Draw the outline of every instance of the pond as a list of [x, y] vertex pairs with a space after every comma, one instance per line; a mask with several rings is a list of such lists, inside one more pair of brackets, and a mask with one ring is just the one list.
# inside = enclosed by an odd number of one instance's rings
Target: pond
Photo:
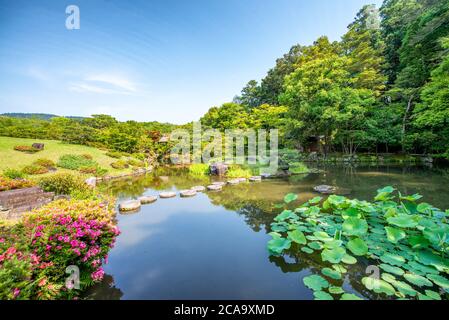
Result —
[[[139, 212], [128, 214], [117, 213], [118, 225], [122, 232], [109, 256], [109, 262], [105, 266], [106, 275], [103, 281], [88, 291], [87, 298], [94, 299], [271, 299], [313, 299], [313, 293], [302, 282], [302, 277], [321, 272], [320, 259], [302, 252], [278, 257], [270, 256], [266, 247], [269, 240], [270, 224], [281, 209], [275, 209], [275, 204], [281, 203], [287, 193], [299, 194], [298, 205], [318, 195], [312, 190], [315, 185], [326, 184], [351, 189], [348, 197], [371, 201], [379, 188], [388, 185], [396, 186], [403, 194], [421, 193], [425, 201], [443, 209], [449, 208], [449, 176], [445, 169], [435, 169], [420, 167], [391, 166], [359, 167], [331, 166], [323, 168], [321, 172], [287, 178], [224, 187], [222, 192], [204, 192], [192, 198], [159, 199], [155, 203], [143, 206]], [[161, 191], [178, 191], [198, 185], [208, 185], [212, 181], [210, 177], [197, 178], [190, 176], [185, 169], [160, 169], [153, 174], [142, 177], [110, 182], [102, 187], [118, 197], [119, 201], [136, 198], [143, 195], [156, 195]], [[362, 261], [348, 269], [343, 286], [345, 290], [370, 299], [382, 298], [367, 291], [360, 282], [365, 272], [366, 265]]]

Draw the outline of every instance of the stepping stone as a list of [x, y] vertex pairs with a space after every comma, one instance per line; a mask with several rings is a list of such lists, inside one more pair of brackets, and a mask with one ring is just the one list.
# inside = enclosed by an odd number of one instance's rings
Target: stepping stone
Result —
[[150, 204], [155, 202], [157, 201], [157, 197], [155, 196], [143, 196], [138, 199], [142, 205], [146, 204]]
[[320, 185], [315, 187], [314, 186], [314, 191], [324, 194], [331, 194], [336, 192], [337, 188], [333, 186], [325, 185]]
[[262, 179], [269, 179], [273, 176], [272, 175], [268, 173], [265, 173], [261, 175]]
[[190, 189], [193, 190], [197, 192], [202, 192], [206, 190], [207, 189], [203, 186], [195, 186]]
[[119, 210], [123, 212], [127, 212], [139, 210], [141, 206], [141, 202], [137, 200], [128, 200], [130, 201], [126, 201], [119, 204]]
[[220, 191], [222, 190], [222, 186], [220, 185], [211, 185], [206, 188], [210, 191]]
[[247, 182], [247, 178], [238, 178], [237, 180], [241, 183], [246, 182]]
[[260, 176], [252, 176], [254, 177], [250, 177], [249, 180], [251, 182], [258, 182], [262, 180], [262, 177]]
[[161, 192], [159, 195], [159, 197], [163, 199], [172, 198], [176, 197], [176, 193], [174, 192]]
[[213, 182], [212, 185], [218, 186], [222, 186], [221, 187], [227, 184], [225, 183], [227, 182], [223, 182], [222, 181], [218, 182]]
[[195, 190], [191, 190], [191, 189], [189, 190], [184, 190], [180, 191], [180, 196], [184, 198], [188, 197], [192, 197], [197, 195], [197, 192]]
[[228, 184], [231, 185], [236, 185], [240, 183], [241, 181], [238, 179], [235, 179], [227, 181]]

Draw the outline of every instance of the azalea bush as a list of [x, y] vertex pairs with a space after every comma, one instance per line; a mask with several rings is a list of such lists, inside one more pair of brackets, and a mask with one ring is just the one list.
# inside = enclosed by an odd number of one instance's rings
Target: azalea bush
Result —
[[13, 179], [3, 176], [0, 175], [0, 192], [5, 191], [19, 189], [31, 187], [35, 185], [35, 183], [31, 181], [23, 179]]
[[25, 166], [22, 170], [22, 172], [29, 175], [35, 175], [44, 174], [49, 172], [49, 169], [46, 167], [39, 165], [33, 164]]
[[[113, 247], [119, 231], [113, 222], [113, 205], [99, 201], [74, 201], [60, 200], [25, 215], [18, 224], [6, 227], [0, 227], [0, 299], [55, 299], [74, 298], [85, 288], [101, 280], [104, 274], [102, 267], [103, 263], [107, 263], [107, 257], [109, 250]], [[66, 283], [67, 278], [66, 267], [75, 266], [80, 270], [80, 291], [73, 287], [70, 282]]]
[[38, 181], [39, 186], [46, 192], [53, 192], [59, 195], [63, 194], [65, 195], [69, 195], [73, 192], [79, 190], [83, 190], [87, 187], [82, 176], [76, 174], [68, 173], [55, 173], [55, 174], [48, 176], [40, 178]]
[[[268, 244], [268, 250], [273, 255], [280, 255], [290, 252], [309, 255], [317, 260], [322, 267], [320, 273], [308, 276], [303, 279], [304, 284], [314, 291], [315, 298], [331, 300], [337, 297], [341, 299], [359, 299], [361, 298], [342, 289], [344, 274], [350, 271], [353, 265], [366, 266], [373, 266], [381, 270], [380, 278], [360, 275], [360, 283], [370, 292], [383, 298], [394, 298], [426, 300], [448, 298], [449, 286], [449, 210], [443, 211], [425, 202], [418, 203], [422, 197], [418, 194], [405, 196], [390, 186], [379, 190], [373, 202], [361, 201], [331, 194], [324, 202], [321, 197], [317, 197], [294, 209], [286, 209], [276, 217], [271, 225], [272, 237]], [[294, 194], [288, 194], [284, 199], [287, 206], [291, 207], [298, 196]]]
[[97, 162], [88, 157], [81, 155], [71, 154], [67, 154], [60, 157], [57, 163], [57, 166], [63, 168], [73, 170], [78, 170], [83, 167], [92, 166], [97, 166], [98, 164]]
[[14, 147], [14, 150], [27, 153], [35, 153], [40, 151], [40, 150], [31, 146], [23, 145], [19, 145]]

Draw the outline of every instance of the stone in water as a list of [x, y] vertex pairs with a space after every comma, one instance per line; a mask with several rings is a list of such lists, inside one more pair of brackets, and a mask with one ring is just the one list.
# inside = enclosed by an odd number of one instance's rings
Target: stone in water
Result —
[[159, 197], [164, 199], [168, 198], [172, 198], [176, 197], [176, 193], [174, 192], [163, 192], [159, 194]]
[[141, 202], [137, 200], [128, 200], [130, 201], [126, 201], [119, 204], [119, 210], [123, 212], [127, 212], [139, 210], [141, 206]]
[[183, 198], [196, 196], [197, 192], [194, 190], [184, 190], [180, 191], [180, 196], [183, 197]]
[[141, 203], [142, 204], [149, 204], [153, 203], [157, 201], [157, 197], [155, 196], [143, 196], [138, 199]]

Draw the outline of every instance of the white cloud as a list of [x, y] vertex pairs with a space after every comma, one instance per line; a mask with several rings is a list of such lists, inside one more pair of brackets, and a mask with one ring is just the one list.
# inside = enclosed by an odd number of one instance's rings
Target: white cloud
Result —
[[50, 79], [50, 75], [49, 77], [48, 73], [41, 69], [36, 67], [30, 67], [26, 72], [25, 71], [26, 75], [37, 80], [42, 81], [49, 81]]
[[70, 91], [79, 92], [84, 92], [102, 94], [112, 94], [127, 95], [131, 95], [137, 92], [137, 88], [135, 84], [127, 78], [112, 74], [95, 74], [91, 75], [84, 76], [82, 81], [75, 82], [70, 84], [69, 89]]

